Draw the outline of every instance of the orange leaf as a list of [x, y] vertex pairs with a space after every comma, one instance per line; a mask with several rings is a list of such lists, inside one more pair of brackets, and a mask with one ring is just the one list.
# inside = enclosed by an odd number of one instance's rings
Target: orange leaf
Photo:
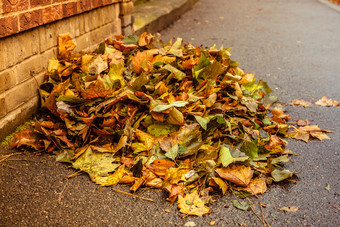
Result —
[[242, 77], [242, 79], [237, 83], [242, 84], [253, 82], [254, 78], [254, 74], [249, 73], [245, 73]]
[[154, 36], [150, 34], [147, 34], [145, 31], [144, 33], [140, 35], [138, 42], [139, 47], [140, 46], [144, 46], [148, 45], [151, 41], [151, 40]]
[[160, 159], [156, 159], [158, 160], [153, 161], [153, 163], [147, 167], [152, 171], [152, 172], [159, 176], [164, 177], [166, 173], [169, 168], [175, 165], [175, 163], [174, 162]]
[[265, 181], [258, 179], [253, 179], [249, 182], [251, 183], [245, 188], [236, 188], [239, 190], [247, 191], [253, 194], [254, 195], [258, 194], [262, 194], [266, 192], [267, 190], [267, 186]]
[[75, 48], [76, 46], [75, 42], [73, 41], [70, 34], [68, 33], [64, 34], [60, 34], [58, 37], [58, 58], [60, 59], [64, 59], [69, 57], [71, 53]]
[[232, 182], [236, 184], [244, 187], [248, 186], [253, 176], [253, 170], [249, 167], [248, 167], [241, 165], [232, 164], [225, 168], [219, 168], [215, 170], [218, 175], [222, 178]]

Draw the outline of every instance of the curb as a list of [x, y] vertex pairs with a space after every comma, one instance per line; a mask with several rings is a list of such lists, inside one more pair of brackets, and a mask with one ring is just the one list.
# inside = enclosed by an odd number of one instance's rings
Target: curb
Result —
[[324, 4], [333, 9], [339, 12], [340, 12], [340, 5], [336, 5], [336, 4], [329, 2], [331, 1], [325, 0], [317, 0], [321, 3]]
[[150, 0], [152, 1], [136, 6], [134, 9], [134, 23], [133, 27], [136, 34], [140, 34], [144, 32], [152, 33], [156, 33], [162, 30], [167, 27], [173, 23], [183, 14], [187, 11], [192, 8], [192, 6], [199, 0], [166, 0], [168, 1], [160, 0]]

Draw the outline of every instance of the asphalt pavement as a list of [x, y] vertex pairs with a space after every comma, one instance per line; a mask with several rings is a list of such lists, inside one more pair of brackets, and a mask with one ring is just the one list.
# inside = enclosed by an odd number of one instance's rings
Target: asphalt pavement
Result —
[[[169, 28], [161, 32], [163, 41], [167, 41], [173, 37], [182, 37], [186, 42], [207, 47], [214, 45], [228, 47], [233, 46], [232, 59], [238, 61], [244, 70], [255, 74], [257, 78], [264, 80], [281, 96], [280, 101], [286, 104], [295, 99], [303, 99], [314, 103], [325, 94], [330, 98], [340, 101], [340, 13], [315, 0], [228, 0], [201, 0]], [[176, 206], [166, 201], [166, 193], [155, 190], [141, 190], [138, 195], [153, 199], [153, 202], [133, 198], [128, 195], [115, 191], [108, 187], [100, 187], [92, 183], [86, 174], [67, 179], [74, 171], [68, 165], [55, 162], [54, 158], [48, 154], [37, 156], [27, 151], [11, 157], [14, 161], [4, 162], [0, 166], [0, 226], [182, 226], [186, 225], [207, 226], [214, 220], [215, 226], [261, 226], [262, 222], [250, 211], [240, 211], [231, 204], [232, 197], [228, 195], [214, 198], [216, 202], [210, 206], [211, 213], [202, 217], [188, 217], [183, 219]], [[293, 120], [308, 119], [311, 123], [332, 131], [329, 141], [312, 141], [308, 143], [288, 139], [288, 148], [300, 156], [292, 157], [285, 167], [300, 174], [293, 178], [296, 183], [288, 182], [270, 185], [267, 192], [259, 197], [262, 203], [264, 216], [271, 226], [340, 226], [340, 152], [339, 148], [340, 134], [339, 107], [323, 107], [315, 105], [307, 108], [287, 105], [286, 109]], [[286, 212], [278, 209], [290, 206], [299, 207], [296, 212]], [[4, 146], [1, 150], [0, 156], [17, 151]], [[261, 216], [257, 198], [253, 198], [255, 212]], [[128, 187], [116, 186], [119, 190], [128, 191]]]

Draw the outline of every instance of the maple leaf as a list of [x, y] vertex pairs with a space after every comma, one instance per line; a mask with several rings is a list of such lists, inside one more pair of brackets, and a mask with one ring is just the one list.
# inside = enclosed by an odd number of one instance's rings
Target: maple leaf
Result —
[[204, 202], [200, 199], [198, 194], [196, 190], [189, 194], [186, 194], [184, 198], [180, 195], [178, 197], [178, 208], [181, 210], [179, 211], [187, 215], [194, 215], [201, 216], [208, 213], [209, 212], [209, 208], [205, 206]]
[[320, 129], [318, 125], [309, 125], [311, 126], [307, 126], [296, 128], [294, 126], [294, 130], [286, 134], [286, 136], [290, 138], [294, 138], [298, 140], [302, 140], [306, 142], [312, 137], [319, 139], [319, 140], [330, 139], [328, 135], [326, 133], [332, 132], [326, 130]]
[[327, 98], [325, 94], [321, 99], [314, 103], [317, 105], [328, 107], [339, 106], [340, 104], [340, 103], [334, 100], [330, 99]]

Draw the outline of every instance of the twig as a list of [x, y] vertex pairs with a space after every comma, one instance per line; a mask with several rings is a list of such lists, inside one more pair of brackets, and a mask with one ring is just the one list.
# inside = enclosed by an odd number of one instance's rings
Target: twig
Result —
[[67, 179], [77, 176], [83, 174], [83, 171], [81, 170], [78, 171], [68, 176], [67, 175]]
[[260, 198], [255, 194], [255, 196], [259, 201], [260, 208], [263, 222], [264, 222], [268, 225], [267, 226], [271, 227], [270, 226], [266, 219], [265, 219], [262, 207], [263, 205], [261, 202]]
[[135, 197], [137, 197], [137, 198], [152, 202], [154, 202], [154, 200], [152, 199], [147, 198], [139, 196], [126, 192], [113, 188], [112, 189], [112, 190], [125, 194]]
[[0, 162], [2, 162], [8, 158], [12, 156], [21, 154], [23, 153], [11, 153], [13, 154], [3, 155], [5, 156], [1, 157]]
[[64, 191], [65, 191], [68, 186], [68, 180], [67, 180], [65, 185], [62, 191], [60, 192], [58, 200], [58, 204], [61, 204], [61, 200], [63, 196], [62, 195]]
[[263, 224], [263, 226], [266, 226], [265, 222], [257, 215], [254, 209], [254, 205], [249, 198], [246, 198], [251, 205], [250, 207], [252, 211], [256, 216]]

